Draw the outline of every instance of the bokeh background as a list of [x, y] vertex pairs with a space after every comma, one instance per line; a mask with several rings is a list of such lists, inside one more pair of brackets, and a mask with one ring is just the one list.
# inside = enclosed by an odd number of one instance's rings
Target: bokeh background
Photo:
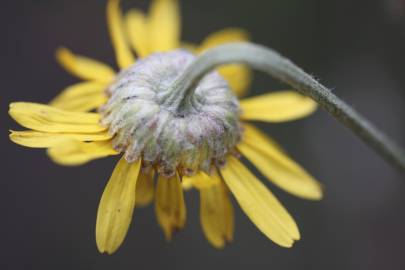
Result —
[[[47, 102], [63, 88], [77, 81], [58, 66], [54, 59], [54, 50], [61, 45], [67, 46], [76, 52], [114, 64], [114, 59], [106, 28], [105, 15], [105, 0], [16, 0], [3, 2], [0, 11], [1, 92], [0, 96], [1, 150], [1, 169], [0, 194], [1, 222], [0, 269], [7, 269], [196, 269], [365, 269], [405, 269], [405, 186], [404, 177], [388, 165], [351, 133], [322, 110], [306, 120], [276, 125], [261, 125], [286, 148], [294, 158], [302, 164], [326, 186], [326, 196], [321, 202], [308, 202], [289, 195], [268, 184], [296, 219], [304, 237], [291, 249], [282, 249], [265, 238], [236, 206], [236, 230], [234, 242], [223, 250], [214, 250], [202, 235], [198, 217], [198, 194], [194, 192], [187, 193], [188, 221], [185, 229], [170, 243], [166, 242], [156, 222], [153, 207], [138, 209], [124, 245], [114, 256], [101, 255], [97, 252], [94, 236], [96, 212], [100, 196], [115, 164], [114, 158], [95, 161], [78, 168], [60, 167], [50, 162], [43, 151], [23, 148], [8, 141], [7, 130], [18, 126], [7, 116], [8, 103], [15, 101]], [[403, 145], [405, 145], [405, 1], [401, 0], [262, 0], [214, 0], [192, 1], [182, 0], [183, 38], [198, 43], [209, 33], [224, 27], [237, 26], [247, 29], [255, 42], [269, 46], [281, 52], [320, 80]], [[268, 77], [257, 73], [252, 88], [252, 94], [287, 88]], [[147, 8], [148, 1], [124, 0], [123, 7]]]

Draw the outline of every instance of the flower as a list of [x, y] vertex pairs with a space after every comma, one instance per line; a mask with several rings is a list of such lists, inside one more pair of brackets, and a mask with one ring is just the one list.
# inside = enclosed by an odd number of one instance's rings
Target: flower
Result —
[[[312, 113], [317, 105], [311, 100], [292, 91], [280, 91], [238, 101], [230, 89], [238, 96], [245, 94], [250, 82], [250, 70], [244, 65], [227, 65], [208, 75], [200, 83], [193, 97], [205, 99], [198, 102], [199, 109], [185, 107], [182, 113], [174, 114], [166, 107], [164, 91], [194, 58], [193, 54], [177, 48], [185, 48], [197, 54], [209, 48], [227, 42], [248, 40], [248, 35], [242, 30], [233, 28], [214, 33], [204, 40], [200, 46], [180, 42], [179, 6], [176, 0], [153, 0], [148, 16], [135, 9], [123, 16], [119, 7], [119, 0], [109, 0], [107, 6], [108, 25], [118, 65], [121, 70], [118, 74], [110, 67], [93, 59], [77, 55], [64, 48], [57, 50], [57, 59], [64, 68], [85, 81], [67, 88], [47, 105], [24, 102], [10, 103], [9, 115], [28, 131], [11, 131], [10, 138], [14, 143], [33, 148], [47, 148], [47, 153], [54, 162], [64, 165], [81, 165], [92, 160], [125, 153], [118, 162], [104, 190], [98, 210], [96, 226], [96, 240], [99, 251], [111, 254], [122, 244], [130, 224], [135, 206], [147, 205], [154, 200], [157, 219], [167, 239], [171, 239], [173, 232], [184, 227], [186, 219], [186, 209], [183, 196], [183, 189], [196, 188], [200, 194], [200, 218], [203, 231], [207, 239], [214, 247], [221, 248], [233, 238], [234, 229], [233, 208], [229, 193], [233, 194], [242, 209], [260, 231], [280, 246], [291, 247], [296, 240], [300, 239], [300, 233], [294, 220], [273, 194], [239, 160], [240, 155], [244, 157], [275, 185], [292, 194], [305, 199], [317, 200], [322, 198], [322, 186], [300, 166], [294, 162], [278, 144], [246, 121], [258, 121], [276, 123], [299, 119]], [[140, 58], [136, 61], [130, 46]]]

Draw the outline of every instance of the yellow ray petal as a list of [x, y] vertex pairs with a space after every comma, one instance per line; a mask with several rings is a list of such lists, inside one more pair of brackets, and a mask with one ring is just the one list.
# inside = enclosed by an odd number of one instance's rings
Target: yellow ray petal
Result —
[[296, 224], [294, 220], [277, 199], [249, 170], [245, 168], [241, 162], [230, 155], [227, 165], [220, 170], [225, 182], [235, 197], [242, 209], [259, 230], [265, 234], [266, 236], [279, 245], [285, 247], [291, 247], [294, 241], [299, 239], [300, 235]]
[[190, 186], [189, 185], [199, 189], [212, 187], [212, 186], [220, 184], [219, 178], [214, 177], [210, 177], [210, 176], [203, 172], [199, 172], [195, 175], [191, 176], [183, 176], [182, 181], [183, 187], [185, 187]]
[[141, 57], [145, 57], [151, 53], [151, 47], [149, 43], [150, 41], [149, 34], [149, 30], [146, 16], [140, 11], [136, 9], [131, 9], [126, 15], [126, 25], [127, 33], [130, 43], [137, 54]]
[[154, 0], [151, 4], [149, 16], [149, 22], [150, 44], [152, 52], [162, 52], [171, 50], [175, 49], [179, 47], [180, 35], [181, 23], [179, 5], [177, 0]]
[[[234, 225], [234, 216], [233, 207], [226, 189], [223, 183], [221, 181], [220, 184], [207, 188], [200, 189], [200, 220], [203, 231], [208, 241], [216, 248], [223, 248], [225, 244], [233, 239]], [[214, 177], [220, 181], [219, 177], [216, 174]]]
[[154, 171], [151, 169], [149, 172], [145, 173], [141, 172], [136, 187], [136, 205], [139, 206], [145, 206], [152, 202], [152, 201], [154, 197]]
[[91, 80], [106, 83], [110, 83], [115, 76], [115, 72], [112, 68], [105, 64], [87, 57], [75, 55], [69, 50], [65, 48], [59, 48], [56, 53], [56, 58], [60, 65], [73, 75], [85, 80]]
[[115, 252], [123, 242], [128, 230], [130, 224], [132, 220], [133, 212], [135, 205], [136, 196], [135, 189], [140, 168], [141, 161], [139, 159], [137, 162], [128, 164], [123, 156], [116, 166], [106, 187], [102, 195], [97, 214], [96, 229], [96, 241], [99, 252], [111, 254]]
[[249, 35], [245, 30], [238, 28], [226, 28], [219, 31], [213, 33], [206, 37], [202, 43], [199, 49], [200, 53], [210, 48], [223, 44], [232, 42], [245, 41], [249, 40]]
[[54, 108], [50, 106], [41, 104], [24, 102], [16, 102], [10, 104], [9, 115], [17, 122], [21, 125], [27, 128], [39, 131], [48, 132], [86, 133], [97, 133], [106, 130], [106, 128], [99, 125], [100, 115], [95, 113], [71, 112]]
[[174, 231], [183, 228], [185, 224], [186, 218], [186, 209], [184, 200], [182, 187], [177, 175], [167, 179], [160, 176], [158, 178], [155, 197], [155, 210], [158, 222], [160, 225], [164, 233], [167, 240], [170, 240]]
[[238, 148], [244, 156], [250, 160], [258, 169], [266, 177], [275, 184], [284, 190], [299, 197], [306, 199], [317, 200], [321, 199], [323, 195], [322, 185], [305, 171], [302, 167], [295, 162], [269, 138], [251, 125], [245, 124], [244, 127], [245, 128], [243, 141], [238, 146]]
[[110, 140], [106, 141], [88, 142], [82, 142], [75, 140], [70, 139], [62, 142], [53, 147], [47, 149], [47, 153], [52, 160], [56, 163], [61, 165], [70, 166], [75, 166], [84, 164], [92, 160], [119, 154], [112, 147], [112, 143]]
[[[230, 86], [235, 92], [239, 97], [244, 95], [247, 91], [250, 85], [252, 76], [251, 71], [247, 66], [235, 64], [226, 65], [218, 69], [221, 75], [229, 82]], [[202, 52], [208, 49], [225, 43], [241, 41], [245, 41], [249, 40], [249, 36], [247, 32], [241, 29], [235, 28], [227, 28], [220, 31], [214, 33], [208, 36], [202, 43], [198, 51], [201, 53]]]
[[123, 69], [126, 68], [135, 63], [135, 59], [130, 49], [127, 39], [124, 26], [124, 21], [122, 13], [120, 9], [120, 0], [108, 0], [107, 7], [107, 19], [110, 35], [115, 52], [118, 66]]
[[237, 96], [240, 97], [244, 96], [247, 92], [251, 83], [252, 74], [250, 69], [246, 66], [237, 64], [232, 64], [230, 65], [226, 65], [218, 69], [219, 72], [225, 79], [229, 84], [230, 88], [234, 91]]
[[72, 139], [80, 141], [102, 141], [111, 139], [111, 135], [106, 132], [95, 133], [89, 134], [83, 134], [55, 133], [51, 133], [32, 131], [11, 131], [9, 136], [11, 141], [17, 144], [28, 147], [37, 148], [44, 148], [53, 147], [58, 145], [62, 143], [68, 139]]
[[279, 92], [271, 93], [258, 96], [251, 98], [245, 99], [241, 101], [242, 113], [241, 118], [247, 120], [255, 120], [269, 122], [282, 122], [294, 120], [305, 117], [314, 112], [317, 107], [317, 103], [309, 98], [299, 94], [294, 91], [281, 91]]
[[189, 178], [185, 181], [184, 182], [184, 177], [181, 182], [181, 183], [183, 190], [186, 190], [187, 191], [192, 189], [193, 188], [193, 184], [190, 178]]
[[64, 90], [55, 98], [48, 104], [52, 106], [60, 109], [72, 111], [83, 112], [89, 111], [97, 108], [106, 103], [107, 97], [104, 93], [107, 87], [106, 83], [92, 82], [83, 82], [68, 87]]

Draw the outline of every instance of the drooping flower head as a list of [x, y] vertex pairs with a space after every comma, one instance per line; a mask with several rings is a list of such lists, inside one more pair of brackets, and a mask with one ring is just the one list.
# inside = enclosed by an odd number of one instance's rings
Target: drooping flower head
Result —
[[250, 70], [244, 65], [228, 65], [206, 75], [194, 88], [190, 95], [179, 97], [171, 86], [198, 54], [214, 46], [227, 42], [248, 40], [248, 36], [244, 31], [236, 28], [222, 30], [207, 37], [200, 46], [180, 42], [179, 6], [176, 0], [154, 0], [147, 15], [135, 9], [122, 15], [118, 0], [109, 0], [107, 6], [108, 26], [120, 70], [117, 74], [111, 67], [92, 59], [74, 54], [64, 47], [57, 51], [57, 59], [66, 70], [85, 81], [67, 88], [47, 105], [23, 102], [11, 103], [9, 112], [12, 118], [28, 130], [11, 132], [10, 137], [13, 142], [27, 147], [44, 148], [54, 162], [64, 165], [81, 165], [92, 160], [114, 155], [122, 155], [113, 172], [102, 195], [97, 215], [96, 230], [96, 241], [100, 252], [114, 253], [122, 243], [130, 225], [135, 206], [144, 206], [154, 201], [157, 220], [167, 239], [171, 239], [173, 232], [184, 227], [186, 220], [186, 208], [182, 191], [193, 187], [200, 191], [200, 219], [204, 234], [213, 246], [220, 248], [233, 239], [234, 225], [233, 208], [229, 193], [233, 194], [238, 204], [259, 230], [280, 246], [289, 247], [301, 236], [294, 220], [271, 192], [239, 160], [242, 155], [258, 168], [261, 174], [279, 187], [292, 194], [305, 199], [317, 200], [322, 197], [322, 186], [289, 157], [284, 150], [270, 138], [246, 121], [258, 121], [275, 123], [293, 120], [307, 116], [317, 108], [313, 101], [292, 91], [283, 91], [250, 98], [239, 101], [238, 97], [245, 94], [250, 82]]

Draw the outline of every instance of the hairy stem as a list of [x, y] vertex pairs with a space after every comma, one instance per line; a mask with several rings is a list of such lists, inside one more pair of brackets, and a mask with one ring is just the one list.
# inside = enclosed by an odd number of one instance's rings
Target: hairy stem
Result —
[[316, 101], [320, 106], [332, 115], [340, 122], [351, 130], [367, 144], [390, 163], [397, 166], [403, 173], [405, 170], [405, 153], [403, 149], [347, 104], [336, 96], [327, 88], [318, 82], [311, 76], [298, 67], [289, 60], [276, 52], [268, 48], [250, 43], [230, 43], [210, 49], [198, 57], [174, 83], [171, 88], [173, 94], [168, 97], [166, 102], [175, 108], [179, 108], [187, 97], [193, 94], [194, 87], [203, 76], [217, 67], [221, 65], [235, 63], [242, 63], [268, 74], [279, 80], [292, 86], [294, 89]]

